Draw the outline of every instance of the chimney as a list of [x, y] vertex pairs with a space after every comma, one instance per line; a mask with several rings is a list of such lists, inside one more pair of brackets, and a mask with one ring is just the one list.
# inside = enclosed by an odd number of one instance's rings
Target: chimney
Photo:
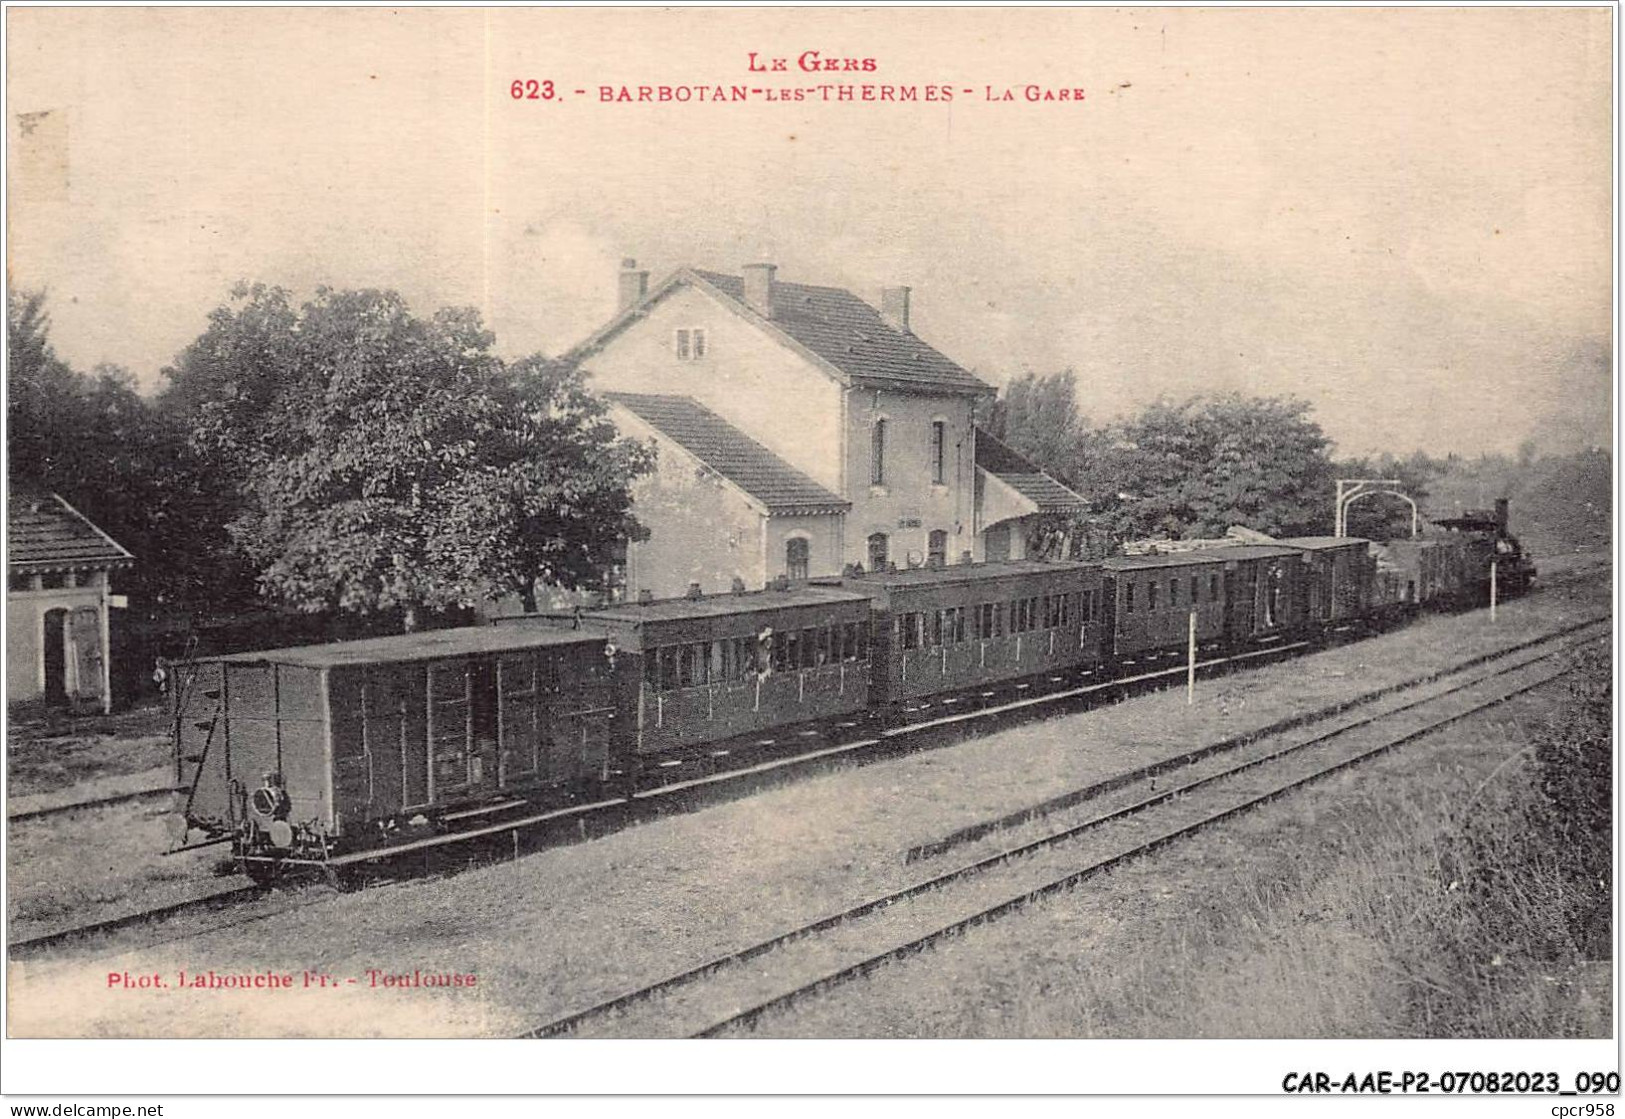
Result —
[[910, 331], [909, 313], [911, 289], [905, 285], [882, 288], [881, 317], [891, 325], [903, 331]]
[[742, 269], [744, 299], [749, 307], [764, 317], [772, 318], [774, 314], [774, 293], [776, 265], [769, 263], [746, 264]]
[[691, 600], [700, 600], [703, 596], [701, 583], [697, 581], [692, 581], [689, 583], [686, 597]]
[[649, 274], [647, 270], [639, 270], [635, 258], [624, 258], [621, 263], [618, 292], [618, 310], [624, 311], [642, 301], [647, 292]]

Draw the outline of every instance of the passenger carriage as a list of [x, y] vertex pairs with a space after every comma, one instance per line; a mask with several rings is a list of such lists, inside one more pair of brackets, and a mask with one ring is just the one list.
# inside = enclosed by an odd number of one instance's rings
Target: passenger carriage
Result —
[[603, 634], [555, 628], [479, 627], [204, 658], [179, 668], [173, 693], [177, 778], [185, 793], [184, 825], [212, 839], [230, 839], [246, 870], [258, 876], [281, 862], [325, 862], [340, 848], [371, 847], [475, 823], [528, 805], [549, 794], [589, 787], [612, 777], [628, 749], [616, 712], [625, 705]]
[[[644, 756], [862, 711], [869, 705], [868, 641], [869, 605], [865, 595], [829, 586], [800, 586], [754, 592], [616, 604], [550, 620], [607, 636], [637, 682], [629, 709], [635, 753]], [[511, 618], [525, 629], [537, 621]]]
[[1193, 551], [1111, 557], [1105, 561], [1107, 592], [1112, 613], [1109, 623], [1113, 657], [1120, 661], [1152, 658], [1188, 647], [1191, 613], [1196, 614], [1196, 639], [1199, 647], [1230, 647], [1273, 640], [1301, 631], [1308, 619], [1307, 551], [1276, 545], [1235, 545]]
[[1105, 585], [1109, 601], [1109, 646], [1118, 661], [1133, 661], [1174, 650], [1185, 650], [1189, 640], [1189, 614], [1196, 612], [1196, 637], [1200, 648], [1225, 644], [1228, 634], [1225, 563], [1209, 551], [1184, 552], [1111, 557], [1104, 561]]
[[1100, 564], [1065, 561], [1009, 561], [868, 573], [843, 577], [842, 585], [870, 596], [873, 603], [873, 699], [878, 706], [1045, 673], [1091, 666], [1099, 661], [1102, 635]]
[[1283, 539], [1280, 544], [1304, 550], [1310, 557], [1307, 575], [1307, 616], [1312, 627], [1339, 628], [1365, 617], [1373, 600], [1376, 563], [1368, 540], [1351, 537], [1314, 536]]

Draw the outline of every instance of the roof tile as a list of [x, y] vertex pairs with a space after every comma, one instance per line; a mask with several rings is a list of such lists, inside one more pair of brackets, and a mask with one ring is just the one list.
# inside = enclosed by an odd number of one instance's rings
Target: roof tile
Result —
[[849, 509], [850, 503], [826, 488], [688, 396], [607, 392], [604, 397], [627, 408], [772, 511], [788, 513]]

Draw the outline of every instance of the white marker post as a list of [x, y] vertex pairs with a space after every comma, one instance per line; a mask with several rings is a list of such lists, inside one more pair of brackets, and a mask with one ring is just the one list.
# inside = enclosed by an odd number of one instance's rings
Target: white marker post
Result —
[[1197, 631], [1197, 611], [1193, 608], [1189, 614], [1188, 631], [1187, 699], [1187, 706], [1194, 704], [1194, 688], [1196, 671]]
[[1493, 559], [1490, 566], [1490, 619], [1493, 624], [1496, 620], [1498, 593], [1497, 562]]

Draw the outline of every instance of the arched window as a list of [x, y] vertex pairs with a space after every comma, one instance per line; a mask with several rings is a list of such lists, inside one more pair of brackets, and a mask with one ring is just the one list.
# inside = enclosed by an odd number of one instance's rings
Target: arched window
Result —
[[876, 533], [868, 537], [867, 543], [868, 551], [868, 571], [885, 571], [888, 561], [888, 549], [889, 541], [886, 533]]
[[885, 485], [885, 457], [887, 420], [883, 418], [874, 421], [872, 432], [871, 471], [871, 485]]
[[810, 544], [806, 538], [796, 537], [788, 540], [786, 544], [786, 572], [789, 578], [795, 580], [803, 580], [809, 578], [810, 554]]
[[929, 534], [927, 564], [932, 567], [942, 567], [946, 565], [947, 540], [947, 534], [945, 530], [934, 530]]

